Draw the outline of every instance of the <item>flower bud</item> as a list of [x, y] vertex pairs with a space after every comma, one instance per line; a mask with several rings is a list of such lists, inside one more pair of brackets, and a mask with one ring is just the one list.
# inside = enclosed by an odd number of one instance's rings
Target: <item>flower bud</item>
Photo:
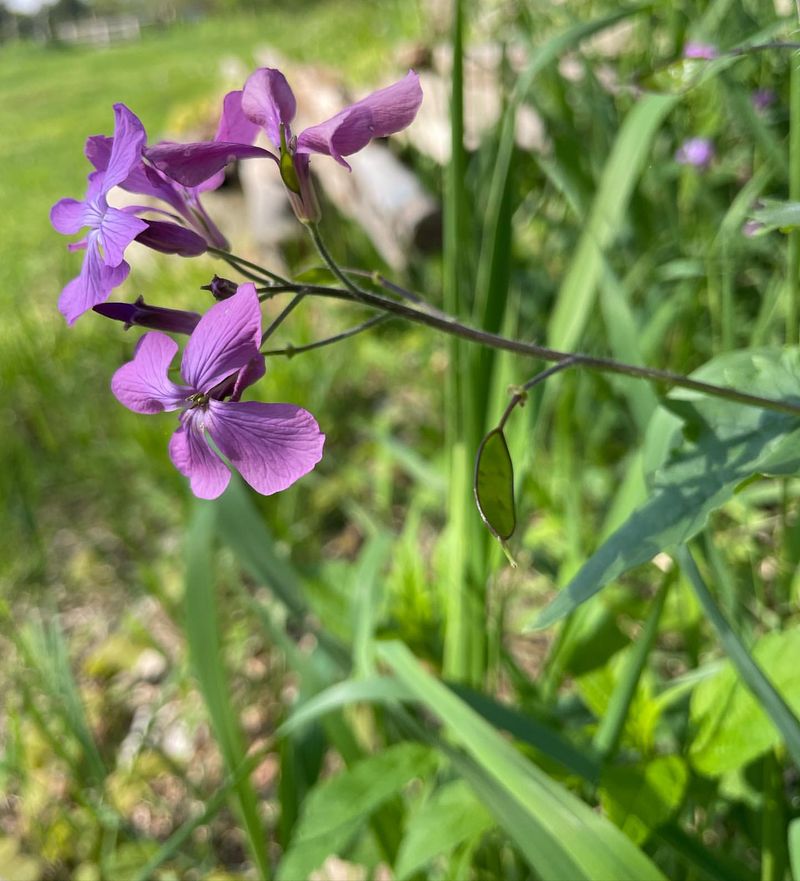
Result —
[[198, 313], [147, 305], [141, 296], [132, 304], [117, 302], [111, 302], [100, 304], [94, 307], [94, 311], [109, 318], [123, 322], [127, 331], [131, 326], [136, 325], [167, 332], [191, 334], [201, 317]]
[[201, 289], [210, 291], [215, 299], [219, 301], [227, 299], [237, 293], [238, 287], [237, 283], [233, 281], [215, 274], [211, 282], [207, 285], [201, 286]]
[[182, 226], [170, 222], [147, 220], [148, 227], [136, 236], [136, 241], [162, 253], [175, 254], [186, 257], [198, 256], [207, 250], [207, 242], [196, 233]]

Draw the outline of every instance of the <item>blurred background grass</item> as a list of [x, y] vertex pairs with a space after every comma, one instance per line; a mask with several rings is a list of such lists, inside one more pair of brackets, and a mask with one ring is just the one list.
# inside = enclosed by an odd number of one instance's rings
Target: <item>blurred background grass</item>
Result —
[[[0, 733], [0, 867], [12, 865], [18, 878], [134, 878], [172, 832], [214, 795], [225, 773], [187, 660], [182, 541], [192, 499], [165, 452], [173, 417], [139, 417], [121, 408], [109, 391], [110, 375], [131, 353], [136, 336], [90, 313], [69, 330], [55, 308], [59, 291], [79, 265], [46, 219], [56, 199], [82, 194], [87, 167], [82, 151], [86, 135], [111, 131], [113, 102], [126, 102], [144, 121], [152, 142], [212, 104], [228, 87], [232, 58], [250, 68], [259, 47], [273, 45], [291, 59], [332, 65], [358, 95], [403, 73], [396, 53], [409, 43], [429, 48], [442, 38], [428, 5], [392, 0], [318, 1], [227, 12], [146, 29], [138, 41], [101, 49], [14, 41], [0, 47], [0, 316], [0, 585], [5, 656]], [[331, 633], [350, 645], [364, 613], [363, 584], [378, 585], [371, 623], [377, 636], [400, 637], [436, 670], [441, 669], [454, 564], [446, 528], [448, 473], [443, 390], [452, 352], [426, 331], [388, 326], [343, 345], [271, 365], [255, 395], [302, 404], [316, 415], [328, 437], [324, 462], [288, 493], [254, 502], [274, 538], [276, 559]], [[786, 195], [789, 56], [775, 52], [752, 55], [685, 95], [650, 133], [644, 161], [603, 262], [596, 298], [582, 298], [580, 349], [687, 371], [724, 349], [783, 340], [784, 243], [778, 233], [759, 239], [741, 235], [749, 208], [762, 195]], [[564, 377], [536, 424], [536, 406], [517, 414], [512, 440], [520, 473], [519, 573], [509, 572], [486, 542], [479, 623], [487, 641], [478, 684], [586, 749], [663, 575], [653, 566], [609, 592], [601, 613], [560, 640], [521, 634], [521, 620], [571, 573], [642, 493], [638, 452], [653, 400], [640, 386], [596, 376]], [[464, 313], [472, 314], [481, 249], [508, 236], [498, 286], [508, 285], [502, 327], [523, 337], [544, 340], [622, 125], [639, 101], [629, 85], [678, 54], [689, 37], [712, 39], [727, 48], [756, 34], [785, 36], [792, 21], [768, 2], [657, 3], [618, 34], [612, 47], [593, 41], [544, 68], [529, 99], [543, 122], [549, 146], [540, 154], [515, 149], [497, 229], [483, 225], [502, 134], [494, 129], [466, 157], [461, 179], [464, 229], [456, 251]], [[298, 694], [308, 692], [315, 637], [296, 623], [264, 631], [272, 601], [224, 550], [219, 563], [220, 660], [231, 673], [231, 698], [249, 746], [263, 745]], [[713, 559], [737, 621], [748, 637], [793, 625], [800, 540], [791, 481], [785, 489], [755, 484], [715, 519], [724, 552]], [[693, 738], [687, 700], [664, 711], [656, 696], [673, 678], [703, 663], [714, 645], [691, 593], [680, 584], [667, 601], [658, 642], [626, 723], [624, 745], [642, 763], [665, 753], [681, 762]], [[672, 829], [737, 860], [745, 878], [758, 866], [758, 767], [744, 762], [722, 781], [693, 773]], [[262, 761], [254, 778], [274, 857], [286, 846], [302, 799], [321, 771], [336, 770], [340, 756], [317, 729]], [[617, 4], [575, 1], [565, 4], [475, 3], [466, 40], [536, 47], [562, 28], [615, 10]], [[159, 878], [233, 877], [254, 872], [234, 807], [222, 807], [165, 861]], [[134, 268], [120, 298], [199, 308], [208, 301], [198, 289], [221, 265], [211, 260], [152, 259]], [[381, 268], [365, 236], [327, 205], [323, 232], [344, 263]], [[350, 323], [346, 310], [314, 302], [293, 314], [285, 337], [298, 344]], [[493, 878], [524, 867], [490, 840], [475, 849], [474, 878]], [[483, 420], [488, 424], [505, 403], [505, 385], [529, 377], [532, 367], [502, 358]], [[406, 281], [441, 303], [442, 258], [417, 256]], [[684, 139], [700, 135], [713, 140], [717, 156], [706, 170], [682, 166], [673, 157]], [[707, 877], [683, 853], [659, 838], [648, 845], [674, 877]], [[391, 726], [355, 714], [347, 721], [360, 743], [377, 748], [397, 735]], [[472, 542], [475, 511], [457, 500], [450, 512], [450, 538]], [[432, 161], [409, 150], [415, 169], [433, 192], [440, 193], [442, 172]], [[307, 246], [297, 245], [286, 256], [292, 270], [317, 263]], [[376, 846], [368, 840], [353, 851], [354, 862], [376, 864]], [[751, 103], [756, 89], [771, 89], [775, 99], [762, 111]], [[504, 66], [506, 93], [515, 76]]]

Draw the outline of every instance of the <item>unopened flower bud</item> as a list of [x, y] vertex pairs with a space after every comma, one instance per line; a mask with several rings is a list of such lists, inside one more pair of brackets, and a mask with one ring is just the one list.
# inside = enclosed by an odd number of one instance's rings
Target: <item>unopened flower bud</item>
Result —
[[236, 294], [238, 287], [237, 283], [226, 278], [215, 275], [212, 280], [208, 285], [201, 286], [201, 289], [210, 291], [216, 300], [224, 300]]
[[207, 242], [196, 233], [182, 226], [171, 222], [147, 220], [147, 228], [135, 236], [137, 241], [156, 251], [168, 254], [175, 254], [186, 257], [198, 256], [207, 250]]
[[198, 313], [148, 305], [141, 296], [132, 304], [117, 302], [111, 302], [95, 305], [94, 311], [109, 318], [123, 322], [126, 330], [135, 325], [173, 333], [191, 334], [201, 317]]

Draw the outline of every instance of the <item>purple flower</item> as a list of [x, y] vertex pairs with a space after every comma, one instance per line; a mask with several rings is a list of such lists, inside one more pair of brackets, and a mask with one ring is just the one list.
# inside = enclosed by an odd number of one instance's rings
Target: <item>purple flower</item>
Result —
[[[215, 140], [208, 145], [222, 161], [216, 169], [190, 186], [185, 186], [169, 177], [142, 157], [125, 180], [120, 183], [120, 187], [132, 193], [153, 197], [164, 201], [174, 213], [150, 206], [135, 206], [127, 210], [139, 214], [155, 212], [166, 215], [169, 219], [183, 225], [162, 222], [158, 225], [151, 220], [151, 229], [144, 244], [157, 250], [189, 256], [201, 253], [207, 245], [224, 249], [229, 247], [228, 242], [203, 207], [200, 197], [202, 193], [218, 188], [224, 181], [223, 166], [233, 159], [253, 155], [268, 155], [267, 151], [255, 147], [243, 146], [237, 154], [226, 141], [237, 138], [254, 140], [257, 128], [246, 120], [241, 114], [241, 92], [232, 92], [226, 96]], [[104, 170], [108, 164], [114, 139], [103, 136], [92, 136], [86, 142], [86, 156], [98, 170]], [[176, 249], [175, 242], [182, 239], [184, 246]], [[164, 142], [153, 149], [170, 144]]]
[[[170, 177], [187, 186], [192, 186], [220, 170], [231, 157], [268, 156], [277, 163], [296, 213], [301, 220], [315, 223], [319, 218], [319, 209], [310, 179], [309, 154], [316, 153], [328, 155], [350, 170], [345, 157], [362, 149], [374, 138], [386, 137], [407, 127], [414, 119], [422, 100], [422, 93], [417, 74], [411, 71], [401, 80], [349, 106], [325, 122], [309, 127], [295, 137], [290, 128], [296, 112], [295, 98], [283, 74], [273, 68], [260, 68], [249, 77], [241, 94], [238, 108], [232, 100], [228, 115], [229, 123], [228, 134], [237, 136], [241, 141], [224, 143], [164, 144], [148, 149], [147, 155], [152, 163]], [[265, 131], [277, 153], [250, 146], [259, 128]]]
[[266, 495], [281, 491], [314, 468], [321, 458], [325, 438], [311, 413], [293, 405], [239, 401], [242, 391], [265, 374], [264, 357], [259, 350], [261, 339], [261, 311], [255, 287], [250, 283], [242, 285], [236, 295], [214, 305], [199, 321], [184, 350], [180, 372], [186, 385], [177, 385], [168, 378], [168, 371], [179, 345], [160, 331], [145, 334], [138, 343], [133, 360], [121, 367], [112, 378], [111, 389], [120, 402], [135, 412], [148, 414], [180, 410], [180, 425], [169, 443], [169, 453], [175, 467], [190, 480], [192, 492], [200, 498], [216, 499], [228, 485], [230, 472], [219, 455], [223, 455], [255, 490]]
[[690, 41], [685, 44], [683, 52], [683, 57], [687, 59], [713, 60], [719, 57], [719, 51], [715, 45], [698, 41]]
[[115, 137], [105, 170], [89, 174], [87, 192], [83, 201], [66, 198], [56, 203], [51, 210], [50, 219], [55, 229], [62, 234], [71, 235], [86, 227], [90, 230], [84, 239], [69, 246], [71, 250], [85, 249], [84, 260], [80, 274], [65, 286], [59, 300], [59, 308], [70, 325], [82, 314], [107, 298], [112, 289], [122, 283], [128, 275], [130, 267], [124, 260], [124, 250], [147, 226], [146, 222], [126, 212], [109, 206], [106, 197], [109, 191], [124, 180], [139, 161], [146, 136], [139, 120], [122, 104], [115, 104], [114, 108], [115, 116]]
[[697, 168], [704, 169], [708, 167], [714, 157], [715, 153], [713, 144], [710, 139], [699, 137], [695, 137], [685, 141], [678, 150], [675, 155], [675, 160], [680, 164], [687, 165], [691, 165]]

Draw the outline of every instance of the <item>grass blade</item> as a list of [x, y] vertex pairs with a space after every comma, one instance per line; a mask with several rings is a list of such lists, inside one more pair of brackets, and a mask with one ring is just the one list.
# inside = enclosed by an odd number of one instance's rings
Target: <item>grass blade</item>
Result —
[[[186, 632], [191, 662], [206, 705], [215, 735], [229, 773], [233, 775], [245, 760], [245, 748], [235, 713], [230, 701], [230, 689], [221, 660], [221, 643], [214, 592], [212, 548], [217, 521], [217, 508], [213, 504], [197, 502], [187, 535], [187, 560], [185, 598]], [[234, 783], [237, 804], [252, 854], [261, 878], [266, 880], [272, 877], [266, 847], [266, 833], [258, 813], [257, 798], [249, 777], [243, 777]]]
[[603, 257], [605, 249], [613, 243], [625, 218], [625, 211], [637, 180], [649, 157], [653, 139], [665, 117], [679, 100], [676, 96], [648, 95], [636, 104], [623, 122], [611, 153], [602, 173], [596, 197], [587, 223], [568, 271], [559, 290], [557, 302], [548, 329], [548, 344], [558, 349], [571, 350], [577, 345], [594, 308], [595, 292], [603, 271]]
[[664, 878], [657, 868], [614, 826], [528, 761], [510, 744], [444, 685], [427, 674], [403, 643], [379, 643], [378, 655], [423, 705], [446, 725], [448, 737], [466, 751], [467, 756], [442, 744], [445, 751], [523, 854], [535, 872], [545, 881], [560, 879], [627, 879], [639, 881]]

